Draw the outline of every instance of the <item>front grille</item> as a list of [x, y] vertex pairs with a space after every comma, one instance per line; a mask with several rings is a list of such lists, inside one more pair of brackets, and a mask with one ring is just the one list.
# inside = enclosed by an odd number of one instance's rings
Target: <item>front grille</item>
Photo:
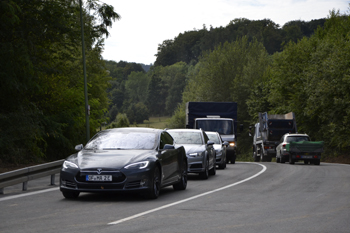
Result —
[[191, 167], [189, 168], [202, 168], [202, 164], [193, 164], [189, 166]]
[[[124, 181], [125, 181], [126, 177], [124, 174], [118, 171], [112, 171], [108, 172], [104, 172], [103, 175], [112, 175], [112, 181], [108, 181], [100, 182], [98, 183], [120, 183]], [[89, 171], [90, 172], [78, 172], [77, 176], [76, 174], [76, 179], [78, 182], [95, 183], [97, 182], [93, 181], [86, 181], [86, 175], [97, 175], [97, 172], [93, 172]]]

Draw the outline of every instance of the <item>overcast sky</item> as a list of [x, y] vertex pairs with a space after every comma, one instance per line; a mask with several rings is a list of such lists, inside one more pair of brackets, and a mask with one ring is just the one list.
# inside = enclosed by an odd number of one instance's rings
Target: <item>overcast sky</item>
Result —
[[202, 29], [204, 24], [209, 28], [211, 24], [214, 28], [222, 26], [224, 27], [232, 20], [238, 18], [246, 18], [250, 20], [256, 20], [269, 19], [282, 26], [287, 22], [294, 20], [298, 20], [309, 21], [313, 19], [328, 18], [330, 10], [334, 9], [349, 14], [349, 0], [178, 0], [174, 1], [160, 0], [99, 0], [113, 6], [115, 10], [121, 17], [120, 21], [114, 21], [113, 27], [109, 29], [110, 35], [105, 41], [105, 49], [102, 55], [105, 60], [122, 61], [141, 63], [148, 65], [155, 62], [158, 45], [162, 43], [164, 40], [173, 39], [183, 32]]

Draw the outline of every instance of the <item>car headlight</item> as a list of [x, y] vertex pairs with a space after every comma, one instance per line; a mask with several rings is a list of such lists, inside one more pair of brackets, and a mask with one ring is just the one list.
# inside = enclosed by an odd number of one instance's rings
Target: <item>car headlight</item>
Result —
[[74, 168], [78, 168], [78, 165], [72, 162], [68, 161], [64, 161], [63, 166], [64, 169]]
[[230, 142], [229, 145], [230, 147], [234, 147], [235, 146], [235, 142]]
[[197, 157], [201, 156], [201, 153], [191, 153], [187, 155], [190, 157]]
[[216, 150], [216, 155], [221, 155], [222, 153], [223, 152], [219, 149], [220, 150]]
[[146, 168], [149, 164], [149, 161], [142, 161], [144, 162], [139, 162], [131, 164], [128, 165], [123, 168], [127, 169], [142, 169]]

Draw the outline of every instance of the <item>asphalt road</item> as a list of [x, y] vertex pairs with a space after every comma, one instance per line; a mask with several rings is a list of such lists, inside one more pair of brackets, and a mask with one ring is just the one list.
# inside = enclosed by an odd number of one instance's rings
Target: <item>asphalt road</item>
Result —
[[77, 200], [65, 200], [57, 187], [48, 186], [50, 178], [29, 182], [27, 192], [21, 192], [20, 186], [5, 188], [5, 195], [0, 195], [0, 233], [17, 232], [82, 232], [86, 233], [95, 232], [107, 233], [122, 232], [159, 232], [163, 233], [172, 232], [210, 233], [215, 232], [247, 232], [272, 233], [307, 232], [346, 233], [350, 232], [350, 165], [322, 163], [318, 166], [298, 163], [294, 165], [271, 163], [237, 163], [233, 165], [229, 163], [225, 170], [217, 170], [217, 174], [206, 180], [201, 180], [195, 175], [190, 175], [187, 190], [183, 191], [174, 191], [171, 187], [162, 189], [160, 197], [156, 200], [148, 200], [136, 195], [125, 194], [111, 195], [88, 194], [82, 193]]

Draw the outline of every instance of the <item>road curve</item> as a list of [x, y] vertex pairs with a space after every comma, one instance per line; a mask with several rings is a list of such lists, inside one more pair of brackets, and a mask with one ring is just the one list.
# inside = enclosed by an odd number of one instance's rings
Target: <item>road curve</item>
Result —
[[195, 175], [190, 175], [187, 190], [183, 191], [175, 191], [170, 187], [162, 190], [160, 197], [156, 200], [146, 200], [136, 195], [114, 195], [82, 194], [78, 199], [73, 201], [64, 199], [57, 187], [48, 189], [31, 191], [24, 193], [13, 193], [0, 196], [0, 233], [13, 232], [141, 232], [260, 232], [349, 232], [350, 226], [350, 165], [322, 163], [318, 166], [298, 163], [294, 165], [271, 163], [252, 163], [238, 162], [234, 164], [229, 164], [225, 170], [217, 170], [217, 174], [206, 180], [201, 180]]

